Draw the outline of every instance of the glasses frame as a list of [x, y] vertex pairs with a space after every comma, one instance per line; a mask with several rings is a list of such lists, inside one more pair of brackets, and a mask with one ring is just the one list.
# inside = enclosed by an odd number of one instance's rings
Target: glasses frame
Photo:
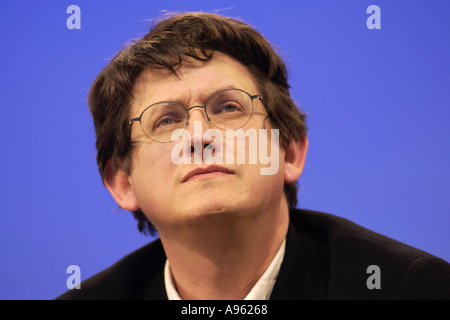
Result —
[[141, 129], [148, 138], [156, 142], [161, 143], [170, 143], [176, 140], [164, 141], [166, 142], [156, 140], [148, 135], [143, 128], [141, 120], [144, 113], [150, 108], [155, 105], [166, 103], [171, 103], [177, 105], [181, 107], [185, 110], [186, 114], [186, 121], [184, 129], [185, 131], [188, 126], [190, 120], [189, 111], [196, 108], [200, 108], [204, 110], [206, 117], [210, 123], [221, 130], [227, 130], [219, 127], [211, 121], [206, 108], [209, 102], [218, 94], [228, 91], [239, 91], [244, 93], [250, 97], [252, 105], [252, 110], [246, 122], [239, 127], [233, 129], [235, 130], [241, 128], [248, 123], [251, 118], [253, 114], [253, 103], [254, 99], [259, 99], [263, 104], [265, 109], [268, 113], [269, 118], [272, 118], [270, 110], [268, 110], [264, 104], [263, 96], [259, 95], [252, 95], [242, 89], [232, 88], [220, 90], [211, 95], [207, 100], [203, 106], [193, 106], [189, 108], [185, 108], [182, 104], [172, 101], [163, 101], [152, 104], [144, 109], [141, 113], [139, 117], [131, 119], [129, 123], [130, 125], [130, 138], [131, 134], [132, 127], [135, 122], [139, 122]]

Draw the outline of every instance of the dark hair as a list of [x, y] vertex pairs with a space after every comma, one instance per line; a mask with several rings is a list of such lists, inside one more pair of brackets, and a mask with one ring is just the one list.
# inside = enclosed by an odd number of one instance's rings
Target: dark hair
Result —
[[[143, 38], [136, 40], [118, 53], [96, 78], [89, 93], [88, 102], [93, 117], [96, 134], [97, 162], [103, 180], [105, 176], [107, 162], [111, 159], [114, 171], [119, 162], [129, 174], [131, 169], [131, 149], [129, 120], [130, 102], [132, 101], [135, 82], [144, 69], [166, 69], [175, 74], [177, 66], [187, 59], [196, 59], [202, 61], [209, 61], [215, 51], [219, 51], [241, 62], [250, 72], [256, 80], [266, 108], [271, 116], [272, 127], [279, 129], [281, 146], [286, 147], [292, 139], [296, 141], [306, 136], [305, 114], [299, 111], [295, 103], [290, 97], [286, 66], [269, 42], [255, 29], [241, 21], [214, 14], [200, 13], [185, 13], [172, 16], [158, 22]], [[141, 232], [154, 234], [155, 228], [140, 209], [132, 213], [138, 221], [138, 228]], [[296, 182], [284, 185], [284, 191], [289, 207], [296, 207], [298, 186]]]

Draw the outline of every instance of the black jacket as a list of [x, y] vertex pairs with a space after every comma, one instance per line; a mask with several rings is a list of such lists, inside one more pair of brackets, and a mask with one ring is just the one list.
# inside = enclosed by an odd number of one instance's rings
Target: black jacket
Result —
[[[366, 229], [345, 219], [328, 214], [305, 210], [295, 209], [290, 212], [290, 224], [287, 236], [285, 256], [270, 299], [450, 299], [450, 264], [443, 260], [427, 253]], [[164, 283], [164, 264], [167, 259], [159, 239], [128, 255], [112, 266], [81, 283], [81, 289], [71, 289], [56, 299], [154, 299], [163, 300], [167, 299]], [[377, 266], [379, 271], [374, 271], [368, 266]], [[379, 288], [374, 288], [372, 284], [377, 284]]]

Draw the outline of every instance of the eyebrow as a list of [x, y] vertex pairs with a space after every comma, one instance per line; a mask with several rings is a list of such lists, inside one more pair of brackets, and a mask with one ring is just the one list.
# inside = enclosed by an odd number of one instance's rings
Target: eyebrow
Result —
[[[200, 100], [202, 100], [204, 105], [208, 99], [214, 94], [220, 91], [228, 89], [237, 89], [246, 90], [243, 88], [241, 88], [237, 86], [231, 84], [229, 85], [218, 87], [214, 87], [213, 89], [203, 90], [202, 91], [199, 95], [200, 96]], [[191, 106], [185, 105], [186, 95], [190, 95], [188, 96], [191, 97], [190, 92], [188, 93], [183, 93], [170, 99], [161, 100], [153, 102], [150, 104], [145, 107], [147, 107], [156, 103], [165, 102], [175, 102], [185, 107], [185, 108], [189, 108]]]

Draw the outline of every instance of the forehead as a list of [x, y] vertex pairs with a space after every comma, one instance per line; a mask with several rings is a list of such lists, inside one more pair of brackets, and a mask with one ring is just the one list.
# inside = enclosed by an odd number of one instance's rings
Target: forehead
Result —
[[257, 94], [257, 87], [256, 82], [252, 74], [238, 61], [224, 54], [215, 51], [213, 57], [210, 61], [204, 61], [192, 60], [181, 64], [177, 69], [176, 75], [164, 69], [145, 69], [137, 80], [135, 84], [133, 107], [139, 111], [151, 104], [156, 102], [169, 100], [186, 104], [189, 103], [204, 103], [209, 96], [215, 92], [228, 88], [235, 88], [242, 89], [252, 94]]

